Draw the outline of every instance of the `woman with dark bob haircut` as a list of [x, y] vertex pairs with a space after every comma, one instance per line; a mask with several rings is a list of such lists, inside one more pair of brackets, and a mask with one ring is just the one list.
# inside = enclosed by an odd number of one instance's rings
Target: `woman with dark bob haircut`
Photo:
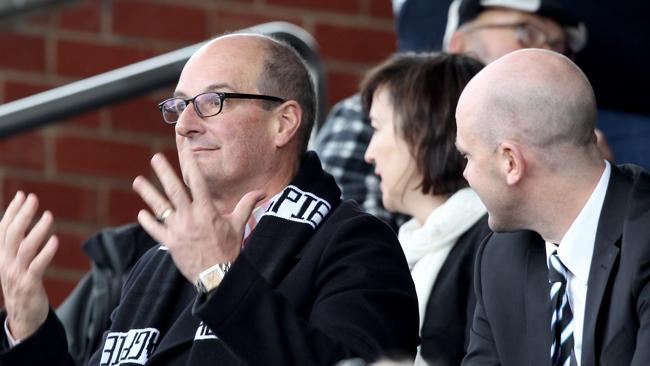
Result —
[[409, 265], [416, 288], [419, 305], [421, 344], [416, 363], [423, 361], [437, 365], [459, 365], [466, 351], [475, 303], [472, 284], [474, 254], [481, 241], [489, 232], [485, 207], [463, 177], [465, 161], [455, 147], [456, 128], [455, 111], [460, 94], [467, 83], [483, 66], [480, 62], [465, 56], [440, 53], [436, 54], [402, 54], [394, 56], [369, 72], [362, 84], [362, 102], [375, 131], [365, 154], [366, 161], [375, 165], [375, 173], [381, 178], [382, 202], [388, 210], [409, 215], [413, 218], [399, 228], [399, 239]]

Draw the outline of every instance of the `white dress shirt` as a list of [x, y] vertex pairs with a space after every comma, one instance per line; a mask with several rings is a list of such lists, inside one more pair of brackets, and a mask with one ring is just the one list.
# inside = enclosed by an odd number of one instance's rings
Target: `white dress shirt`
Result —
[[560, 242], [559, 247], [552, 243], [546, 242], [547, 265], [549, 265], [549, 256], [557, 249], [559, 258], [567, 269], [567, 291], [569, 302], [573, 315], [574, 331], [573, 329], [574, 348], [577, 364], [581, 365], [581, 356], [585, 306], [588, 280], [595, 242], [597, 228], [608, 185], [611, 169], [609, 162], [605, 161], [606, 166], [596, 187], [586, 203]]

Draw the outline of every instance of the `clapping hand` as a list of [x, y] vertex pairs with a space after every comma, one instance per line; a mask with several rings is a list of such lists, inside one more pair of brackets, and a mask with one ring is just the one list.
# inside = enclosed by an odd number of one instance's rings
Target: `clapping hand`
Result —
[[50, 234], [54, 216], [49, 211], [45, 211], [30, 231], [28, 228], [35, 216], [38, 208], [38, 198], [33, 194], [26, 195], [19, 190], [8, 206], [0, 223], [0, 279], [7, 313], [7, 317], [11, 335], [16, 339], [23, 339], [31, 335], [45, 322], [49, 309], [49, 302], [43, 284], [43, 279], [46, 268], [52, 260], [57, 250], [58, 240], [56, 236]]
[[154, 185], [142, 176], [135, 177], [133, 187], [156, 216], [146, 210], [141, 210], [138, 215], [138, 220], [145, 230], [155, 239], [167, 247], [177, 268], [190, 282], [194, 283], [202, 271], [218, 263], [231, 262], [235, 260], [240, 252], [245, 225], [256, 203], [263, 198], [263, 191], [252, 191], [244, 195], [231, 213], [219, 213], [209, 192], [208, 185], [190, 151], [184, 151], [183, 156], [191, 197], [187, 191], [185, 185], [162, 154], [155, 154], [150, 162], [163, 187], [165, 194], [159, 192]]

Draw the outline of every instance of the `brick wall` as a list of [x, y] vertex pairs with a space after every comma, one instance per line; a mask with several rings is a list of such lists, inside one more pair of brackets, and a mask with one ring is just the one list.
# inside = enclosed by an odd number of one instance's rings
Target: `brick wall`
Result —
[[[18, 23], [0, 26], [0, 42], [3, 50], [0, 59], [0, 102], [6, 102], [204, 40], [218, 33], [276, 20], [290, 21], [306, 29], [318, 40], [325, 65], [328, 84], [329, 105], [355, 92], [362, 73], [396, 49], [390, 0], [86, 0], [46, 15], [28, 17]], [[0, 207], [4, 208], [18, 189], [39, 194], [42, 208], [53, 210], [56, 222], [55, 229], [61, 240], [61, 246], [47, 275], [46, 286], [53, 305], [58, 305], [90, 266], [79, 248], [83, 239], [102, 227], [135, 221], [137, 211], [145, 206], [131, 190], [132, 179], [139, 174], [152, 175], [148, 160], [155, 152], [162, 151], [175, 158], [173, 129], [162, 124], [154, 103], [170, 95], [171, 86], [145, 96], [91, 112], [56, 125], [0, 141]]]

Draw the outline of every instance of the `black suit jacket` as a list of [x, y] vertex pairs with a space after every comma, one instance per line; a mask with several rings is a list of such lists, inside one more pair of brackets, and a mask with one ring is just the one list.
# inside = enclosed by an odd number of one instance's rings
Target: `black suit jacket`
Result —
[[[589, 277], [585, 311], [581, 365], [650, 365], [650, 175], [638, 167], [624, 166], [612, 166], [611, 176], [599, 221]], [[551, 341], [550, 328], [551, 307], [548, 295], [549, 289], [544, 241], [538, 234], [528, 231], [513, 233], [493, 234], [482, 245], [477, 255], [475, 274], [477, 304], [471, 333], [469, 351], [462, 365], [543, 365], [550, 366], [549, 353]]]
[[487, 214], [460, 237], [449, 254], [440, 270], [427, 303], [426, 310], [421, 332], [421, 353], [423, 357], [429, 364], [439, 366], [458, 366], [466, 353], [469, 338], [469, 332], [474, 312], [476, 301], [473, 284], [474, 274], [474, 260], [479, 247], [483, 240], [490, 232], [487, 222]]

